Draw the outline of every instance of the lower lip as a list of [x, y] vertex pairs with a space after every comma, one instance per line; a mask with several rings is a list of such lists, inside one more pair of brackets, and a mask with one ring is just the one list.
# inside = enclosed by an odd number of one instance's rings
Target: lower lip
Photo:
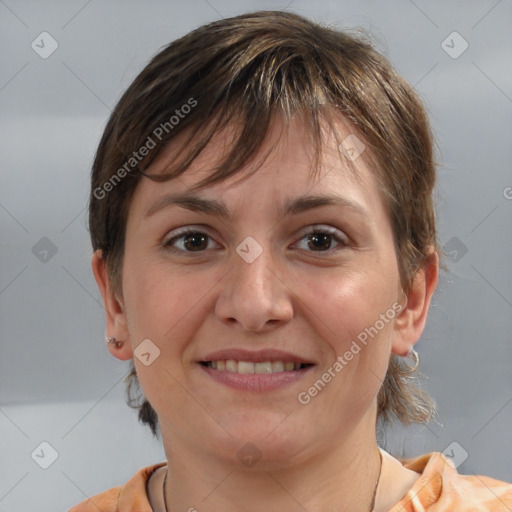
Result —
[[276, 390], [299, 381], [314, 368], [314, 365], [293, 371], [286, 371], [264, 374], [241, 374], [236, 372], [220, 371], [201, 364], [197, 365], [210, 377], [220, 383], [233, 388], [246, 390], [256, 392], [262, 392]]

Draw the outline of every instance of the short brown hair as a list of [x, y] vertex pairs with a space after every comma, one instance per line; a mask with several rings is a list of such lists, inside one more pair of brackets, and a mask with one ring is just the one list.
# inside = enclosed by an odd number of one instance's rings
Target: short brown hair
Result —
[[[317, 169], [322, 141], [320, 121], [335, 113], [347, 119], [364, 141], [375, 164], [374, 168], [392, 224], [402, 287], [407, 292], [418, 269], [426, 266], [432, 247], [440, 254], [436, 233], [433, 194], [435, 171], [432, 134], [424, 107], [410, 85], [396, 73], [388, 61], [365, 38], [326, 27], [289, 12], [260, 11], [218, 21], [202, 26], [168, 45], [154, 57], [126, 90], [109, 119], [97, 151], [92, 170], [89, 223], [93, 248], [102, 250], [114, 291], [122, 294], [121, 277], [127, 216], [132, 196], [141, 176], [158, 181], [175, 178], [183, 173], [218, 131], [230, 123], [238, 128], [231, 151], [210, 176], [198, 184], [198, 188], [219, 182], [240, 171], [261, 147], [273, 116], [280, 115], [285, 121], [298, 113], [304, 117], [314, 147]], [[401, 359], [392, 354], [386, 378], [378, 394], [378, 420], [387, 421], [394, 415], [404, 424], [429, 421], [434, 413], [434, 403], [423, 390], [416, 386], [412, 374]], [[166, 144], [179, 134], [188, 132], [187, 141], [167, 174], [150, 176], [145, 171]], [[128, 404], [140, 408], [139, 418], [157, 432], [157, 415], [143, 395], [133, 398], [132, 393], [139, 383], [133, 366], [128, 379]]]

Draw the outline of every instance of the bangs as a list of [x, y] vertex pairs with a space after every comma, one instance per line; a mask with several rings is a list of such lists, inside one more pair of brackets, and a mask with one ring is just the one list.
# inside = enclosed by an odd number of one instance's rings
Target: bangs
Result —
[[[126, 155], [133, 151], [133, 134], [139, 134], [137, 148], [159, 127], [169, 122], [169, 113], [175, 112], [193, 97], [197, 104], [192, 111], [159, 137], [156, 146], [137, 168], [141, 174], [154, 181], [167, 181], [183, 174], [216, 134], [226, 129], [233, 129], [234, 135], [228, 153], [212, 170], [212, 174], [197, 184], [195, 188], [202, 188], [219, 182], [239, 172], [254, 158], [265, 142], [272, 120], [279, 117], [286, 128], [291, 120], [299, 116], [304, 123], [312, 158], [311, 169], [313, 178], [317, 176], [321, 162], [323, 121], [335, 132], [333, 114], [356, 125], [360, 119], [348, 94], [349, 86], [345, 82], [354, 78], [354, 57], [347, 51], [337, 57], [344, 58], [346, 68], [343, 73], [334, 61], [337, 56], [319, 52], [315, 46], [316, 35], [306, 23], [303, 33], [292, 38], [280, 36], [269, 24], [264, 30], [255, 16], [252, 38], [261, 30], [262, 38], [249, 45], [242, 31], [223, 34], [223, 45], [213, 43], [208, 59], [192, 51], [186, 40], [194, 37], [194, 32], [174, 42], [165, 49], [166, 66], [156, 56], [146, 70], [146, 81], [151, 77], [150, 83], [137, 95], [137, 101], [132, 103], [125, 119], [138, 122], [119, 135], [118, 148]], [[150, 165], [168, 144], [175, 141], [179, 147], [179, 151], [163, 172], [156, 174], [146, 172]], [[181, 70], [183, 61], [187, 63], [186, 81]], [[350, 159], [345, 159], [346, 167], [352, 168]], [[256, 166], [256, 171], [262, 164], [268, 154]], [[340, 104], [340, 98], [346, 98], [345, 104]], [[357, 47], [363, 44], [351, 42]]]
[[[156, 150], [152, 159], [144, 160], [144, 168], [140, 170], [141, 174], [154, 181], [161, 182], [176, 178], [184, 173], [212, 140], [213, 137], [226, 134], [224, 146], [228, 148], [213, 168], [211, 174], [196, 185], [193, 189], [199, 189], [215, 184], [235, 175], [252, 163], [254, 167], [248, 177], [262, 166], [280, 138], [272, 143], [261, 158], [255, 159], [265, 145], [270, 142], [268, 136], [273, 122], [278, 119], [282, 121], [281, 137], [289, 129], [291, 121], [298, 118], [304, 124], [308, 148], [311, 148], [311, 163], [312, 179], [317, 176], [321, 167], [322, 143], [322, 124], [326, 122], [331, 125], [332, 106], [324, 104], [324, 98], [315, 94], [312, 85], [307, 78], [307, 74], [302, 75], [302, 85], [289, 78], [299, 71], [291, 71], [292, 63], [288, 62], [287, 69], [276, 70], [270, 69], [261, 69], [257, 64], [253, 69], [253, 75], [249, 77], [241, 76], [233, 83], [226, 83], [224, 94], [207, 119], [202, 119], [202, 111], [198, 110], [191, 116], [190, 123], [185, 124], [173, 133], [173, 137], [162, 141], [158, 153]], [[155, 173], [147, 172], [148, 168], [164, 147], [175, 143], [179, 146], [173, 157], [161, 172]], [[263, 76], [268, 74], [276, 75], [268, 88], [261, 86], [270, 82]]]
[[[327, 145], [326, 140], [332, 143], [334, 139], [340, 170], [347, 171], [357, 180], [359, 175], [354, 159], [349, 157], [347, 151], [343, 147], [345, 139], [356, 136], [358, 141], [366, 146], [368, 143], [353, 125], [330, 105], [318, 104], [314, 109], [306, 108], [294, 112], [284, 108], [279, 102], [270, 109], [266, 107], [255, 110], [241, 100], [233, 107], [233, 100], [227, 100], [226, 107], [213, 114], [212, 118], [205, 123], [192, 125], [170, 140], [157, 151], [150, 164], [155, 162], [165, 149], [173, 146], [172, 156], [155, 172], [150, 169], [151, 165], [147, 162], [144, 170], [139, 170], [142, 175], [155, 182], [163, 182], [175, 179], [184, 174], [214, 138], [219, 138], [222, 146], [220, 158], [211, 168], [208, 176], [191, 187], [189, 191], [195, 191], [223, 181], [244, 171], [245, 176], [239, 180], [244, 181], [261, 168], [279, 143], [282, 137], [294, 128], [292, 122], [299, 122], [303, 125], [306, 138], [305, 147], [310, 159], [310, 174], [309, 179], [313, 181], [319, 177], [322, 171], [324, 150], [332, 149], [331, 144]], [[372, 171], [379, 166], [371, 152], [364, 149], [365, 155], [361, 157], [370, 165]], [[270, 134], [277, 121], [281, 121], [278, 136], [271, 140]], [[380, 178], [378, 171], [374, 176], [379, 182]]]

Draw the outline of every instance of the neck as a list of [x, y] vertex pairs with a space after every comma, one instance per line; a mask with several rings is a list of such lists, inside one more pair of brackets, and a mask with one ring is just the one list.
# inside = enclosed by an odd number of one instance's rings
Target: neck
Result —
[[[238, 511], [242, 505], [247, 512], [266, 510], [277, 510], [319, 512], [334, 510], [341, 512], [357, 510], [365, 512], [370, 511], [371, 503], [381, 465], [380, 454], [376, 441], [374, 424], [370, 423], [370, 428], [359, 429], [338, 444], [328, 443], [322, 451], [317, 451], [314, 456], [295, 456], [293, 462], [281, 467], [264, 465], [263, 458], [250, 469], [243, 469], [234, 461], [222, 461], [209, 459], [194, 449], [187, 450], [185, 445], [179, 442], [164, 443], [168, 461], [168, 475], [165, 492], [168, 512], [181, 510], [207, 512], [222, 510], [227, 512]], [[376, 502], [374, 510], [380, 509]], [[179, 445], [183, 450], [176, 450]]]

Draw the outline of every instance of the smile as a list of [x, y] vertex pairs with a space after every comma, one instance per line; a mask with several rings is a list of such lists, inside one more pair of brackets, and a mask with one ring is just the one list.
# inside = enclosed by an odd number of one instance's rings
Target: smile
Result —
[[229, 360], [200, 361], [197, 366], [208, 379], [221, 385], [240, 390], [252, 392], [266, 392], [278, 390], [295, 383], [302, 379], [313, 370], [316, 365], [307, 363], [299, 363], [288, 361], [269, 361], [253, 362], [228, 359]]
[[291, 361], [268, 361], [262, 362], [238, 361], [231, 359], [226, 360], [208, 361], [202, 361], [201, 364], [218, 371], [224, 371], [241, 374], [265, 374], [280, 373], [286, 371], [296, 371], [306, 367], [311, 366], [310, 364], [298, 363]]

